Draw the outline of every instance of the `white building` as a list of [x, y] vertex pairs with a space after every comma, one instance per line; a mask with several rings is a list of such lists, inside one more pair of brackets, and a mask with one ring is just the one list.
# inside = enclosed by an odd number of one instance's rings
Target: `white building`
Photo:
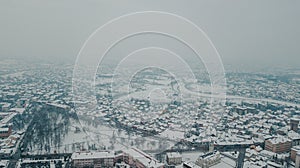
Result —
[[107, 167], [113, 167], [114, 163], [114, 160], [115, 156], [113, 152], [108, 152], [105, 151], [101, 152], [77, 152], [72, 154], [71, 158], [73, 167], [81, 168], [86, 167], [92, 167], [96, 168]]
[[221, 162], [221, 160], [220, 153], [217, 151], [213, 152], [211, 152], [203, 155], [198, 158], [196, 162], [197, 165], [203, 168], [208, 168]]
[[132, 167], [141, 168], [145, 168], [149, 167], [154, 168], [163, 168], [164, 166], [165, 165], [161, 163], [151, 156], [138, 149], [134, 148], [133, 148], [122, 151], [124, 152], [123, 156], [124, 160], [124, 162], [128, 164]]
[[182, 156], [177, 152], [170, 152], [166, 154], [166, 157], [168, 165], [177, 165], [182, 163]]

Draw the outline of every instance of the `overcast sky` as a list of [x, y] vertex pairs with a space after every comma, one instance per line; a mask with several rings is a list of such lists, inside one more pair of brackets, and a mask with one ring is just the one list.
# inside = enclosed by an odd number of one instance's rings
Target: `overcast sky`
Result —
[[46, 1], [38, 0], [0, 0], [0, 58], [24, 58], [30, 60], [56, 60], [67, 61], [74, 63], [77, 55], [82, 45], [91, 33], [100, 26], [112, 19], [121, 15], [137, 11], [152, 10], [170, 12], [187, 18], [192, 21], [205, 31], [212, 41], [219, 52], [224, 63], [225, 67], [246, 67], [250, 68], [263, 67], [300, 67], [300, 1], [296, 0], [249, 0], [245, 1], [229, 0], [212, 0], [202, 1], [198, 0], [190, 1], [167, 0], [163, 1], [125, 0], [114, 1], [110, 0], [105, 1], [101, 0], [50, 0]]

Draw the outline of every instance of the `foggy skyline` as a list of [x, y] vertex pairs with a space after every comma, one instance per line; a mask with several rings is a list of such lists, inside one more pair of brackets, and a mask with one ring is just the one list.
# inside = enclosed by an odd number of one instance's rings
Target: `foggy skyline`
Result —
[[43, 60], [58, 61], [74, 63], [77, 55], [84, 42], [96, 29], [110, 20], [125, 14], [140, 11], [161, 11], [173, 13], [184, 17], [192, 21], [205, 31], [219, 52], [226, 69], [231, 68], [259, 69], [269, 67], [275, 68], [286, 67], [296, 68], [300, 66], [300, 50], [298, 46], [300, 43], [300, 25], [298, 18], [300, 15], [300, 2], [292, 0], [288, 1], [214, 1], [166, 1], [162, 2], [158, 1], [98, 1], [94, 0], [84, 1], [75, 0], [57, 1], [45, 1], [43, 2], [35, 0], [21, 1], [17, 0], [11, 1], [5, 0], [0, 2], [0, 20], [1, 24], [0, 33], [0, 60], [11, 58], [22, 58], [26, 60]]

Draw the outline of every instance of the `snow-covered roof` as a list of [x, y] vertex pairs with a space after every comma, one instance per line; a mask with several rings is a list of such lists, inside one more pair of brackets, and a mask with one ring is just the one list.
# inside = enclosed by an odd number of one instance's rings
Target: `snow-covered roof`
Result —
[[108, 152], [105, 151], [101, 152], [77, 152], [73, 153], [71, 157], [73, 161], [74, 160], [89, 159], [105, 158], [114, 158], [114, 153], [112, 152]]
[[169, 152], [168, 154], [167, 152], [167, 157], [170, 158], [178, 158], [182, 157], [180, 153], [176, 152]]
[[287, 142], [291, 142], [291, 140], [283, 136], [279, 136], [272, 139], [269, 139], [269, 141], [273, 144], [278, 144]]
[[135, 159], [142, 163], [144, 166], [149, 167], [154, 167], [152, 168], [160, 167], [164, 165], [165, 164], [161, 163], [154, 158], [147, 154], [135, 148], [130, 148], [132, 149], [128, 149], [123, 152], [127, 153]]

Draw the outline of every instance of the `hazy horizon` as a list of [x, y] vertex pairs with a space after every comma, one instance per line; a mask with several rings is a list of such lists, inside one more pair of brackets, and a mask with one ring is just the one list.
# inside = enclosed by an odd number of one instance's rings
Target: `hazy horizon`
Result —
[[300, 22], [297, 20], [300, 15], [300, 1], [257, 1], [191, 1], [187, 4], [182, 1], [166, 1], [162, 2], [156, 1], [98, 1], [94, 0], [84, 1], [75, 0], [57, 1], [47, 1], [43, 2], [35, 0], [23, 1], [16, 0], [12, 1], [5, 0], [0, 2], [0, 10], [1, 14], [0, 19], [1, 24], [0, 33], [1, 38], [0, 43], [0, 59], [20, 59], [31, 61], [41, 60], [42, 61], [74, 63], [77, 55], [84, 42], [96, 29], [110, 20], [125, 14], [140, 11], [161, 11], [173, 13], [184, 17], [192, 21], [205, 31], [219, 52], [223, 62], [225, 69], [256, 70], [272, 68], [296, 68], [300, 67], [300, 50], [298, 46], [300, 43]]

